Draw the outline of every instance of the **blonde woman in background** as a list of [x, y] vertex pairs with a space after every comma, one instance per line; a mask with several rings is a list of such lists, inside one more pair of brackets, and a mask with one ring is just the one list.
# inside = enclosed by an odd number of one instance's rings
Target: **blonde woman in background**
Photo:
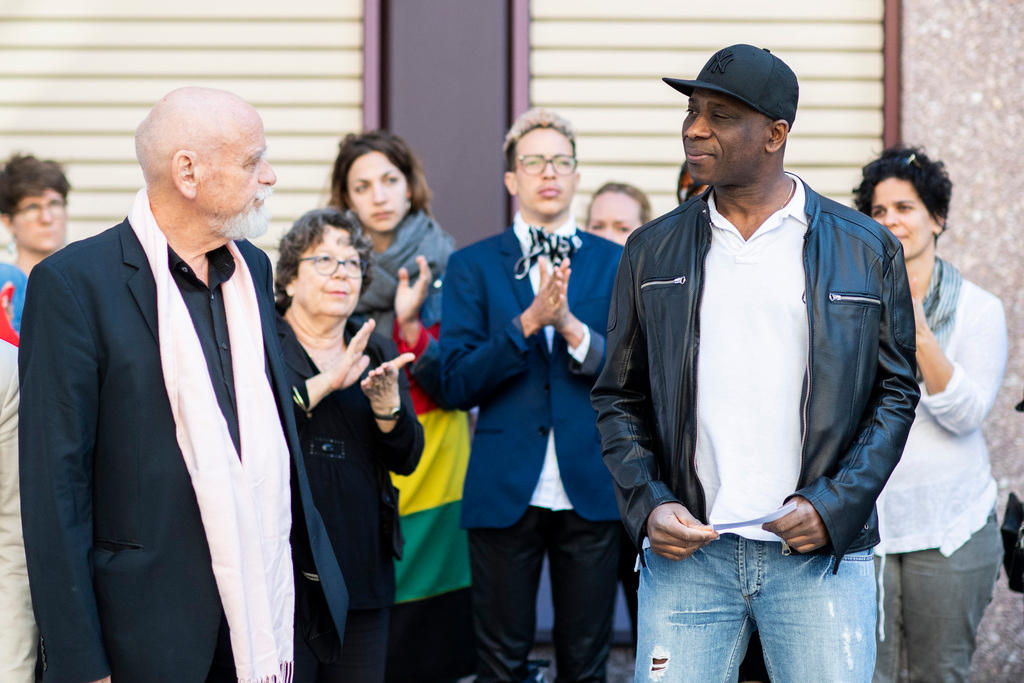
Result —
[[633, 231], [651, 219], [651, 206], [648, 198], [642, 190], [627, 183], [609, 182], [602, 185], [593, 195], [587, 213], [586, 229], [592, 233], [622, 245]]

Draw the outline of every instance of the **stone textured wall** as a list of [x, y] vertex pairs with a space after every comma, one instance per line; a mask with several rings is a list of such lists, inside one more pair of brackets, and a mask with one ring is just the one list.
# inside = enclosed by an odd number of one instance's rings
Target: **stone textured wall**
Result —
[[[1000, 491], [999, 514], [1010, 489], [1024, 495], [1024, 415], [1013, 410], [1024, 389], [1024, 51], [1024, 3], [1013, 0], [902, 0], [902, 138], [907, 143], [924, 145], [931, 157], [944, 160], [954, 184], [949, 230], [939, 242], [939, 254], [960, 267], [966, 276], [1003, 299], [1009, 335], [1009, 360], [1004, 384], [986, 424], [985, 430]], [[1021, 595], [1009, 592], [1002, 574], [993, 600], [982, 623], [973, 668], [972, 681], [1024, 681], [1024, 615]]]

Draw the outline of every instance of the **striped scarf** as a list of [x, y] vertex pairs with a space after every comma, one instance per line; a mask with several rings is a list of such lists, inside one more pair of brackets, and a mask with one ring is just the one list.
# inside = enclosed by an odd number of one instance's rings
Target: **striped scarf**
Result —
[[[943, 351], [947, 348], [954, 326], [956, 315], [956, 309], [962, 283], [962, 275], [956, 267], [936, 256], [934, 270], [923, 303], [927, 323]], [[917, 379], [921, 379], [919, 371]]]

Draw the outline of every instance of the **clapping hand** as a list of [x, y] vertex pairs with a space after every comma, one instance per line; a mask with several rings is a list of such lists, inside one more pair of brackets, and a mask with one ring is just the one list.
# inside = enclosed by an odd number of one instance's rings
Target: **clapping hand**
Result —
[[383, 363], [369, 372], [360, 384], [362, 391], [369, 400], [373, 412], [380, 415], [387, 414], [400, 404], [399, 384], [398, 379], [400, 369], [405, 365], [415, 360], [415, 355], [407, 352], [400, 355], [394, 359]]
[[521, 317], [524, 335], [528, 337], [546, 326], [550, 325], [560, 330], [571, 315], [569, 311], [567, 295], [569, 279], [571, 274], [570, 259], [564, 259], [558, 266], [552, 267], [547, 258], [541, 257], [539, 261], [540, 282], [534, 299]]
[[364, 372], [369, 363], [369, 358], [363, 353], [371, 334], [375, 327], [375, 321], [370, 318], [351, 339], [338, 361], [327, 368], [322, 373], [327, 379], [329, 391], [344, 389], [354, 384]]
[[410, 278], [408, 270], [403, 267], [398, 270], [398, 282], [394, 302], [395, 316], [403, 338], [410, 345], [414, 344], [419, 335], [420, 329], [419, 316], [421, 308], [429, 293], [432, 282], [432, 273], [426, 258], [422, 255], [417, 255], [416, 260], [419, 271], [415, 284], [410, 284]]

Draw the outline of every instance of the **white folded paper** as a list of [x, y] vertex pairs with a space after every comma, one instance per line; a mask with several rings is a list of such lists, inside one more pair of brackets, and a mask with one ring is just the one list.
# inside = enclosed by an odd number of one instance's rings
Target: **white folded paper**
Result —
[[715, 531], [720, 531], [751, 526], [757, 526], [774, 521], [792, 512], [796, 509], [797, 505], [795, 501], [791, 501], [772, 513], [755, 519], [734, 522], [713, 524], [712, 527]]

